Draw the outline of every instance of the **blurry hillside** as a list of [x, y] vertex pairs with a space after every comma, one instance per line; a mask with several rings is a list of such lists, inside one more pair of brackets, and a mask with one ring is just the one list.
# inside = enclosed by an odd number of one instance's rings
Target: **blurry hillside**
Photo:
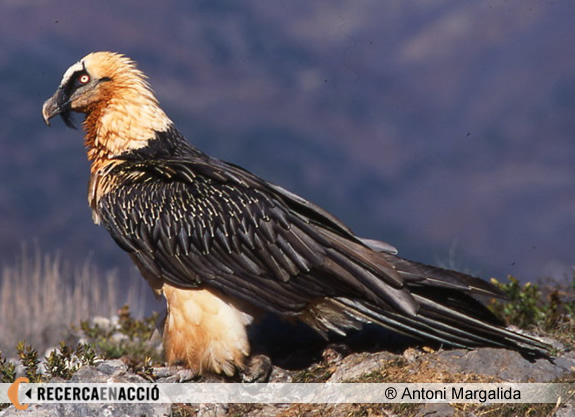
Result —
[[149, 77], [163, 106], [189, 140], [205, 151], [242, 166], [317, 203], [345, 221], [359, 234], [392, 242], [405, 257], [436, 264], [455, 260], [457, 267], [487, 277], [515, 274], [529, 280], [549, 274], [561, 277], [575, 262], [575, 139], [575, 53], [575, 6], [569, 2], [505, 1], [366, 2], [322, 1], [232, 2], [205, 0], [62, 2], [19, 0], [0, 3], [0, 260], [14, 258], [22, 241], [38, 240], [39, 246], [82, 260], [89, 256], [105, 268], [130, 264], [103, 229], [93, 226], [86, 202], [87, 169], [80, 131], [70, 131], [57, 119], [48, 130], [40, 118], [41, 105], [54, 91], [67, 67], [92, 50], [115, 50], [134, 58]]

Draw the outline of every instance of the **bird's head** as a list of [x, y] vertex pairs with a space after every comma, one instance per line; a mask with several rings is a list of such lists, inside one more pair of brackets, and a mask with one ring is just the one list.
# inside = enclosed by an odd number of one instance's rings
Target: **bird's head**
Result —
[[86, 139], [90, 147], [99, 146], [112, 154], [117, 154], [123, 151], [144, 146], [148, 140], [154, 138], [156, 132], [165, 131], [171, 122], [161, 109], [144, 75], [136, 66], [135, 62], [123, 55], [110, 52], [95, 52], [86, 56], [66, 70], [59, 86], [53, 96], [44, 103], [42, 110], [43, 120], [49, 125], [50, 119], [60, 114], [67, 126], [74, 127], [72, 112], [83, 113], [87, 116], [83, 126], [87, 134]]
[[88, 55], [70, 67], [64, 74], [61, 82], [54, 95], [44, 103], [42, 113], [44, 120], [48, 125], [51, 118], [60, 115], [66, 124], [72, 128], [71, 112], [87, 113], [92, 109], [111, 99], [115, 92], [132, 84], [140, 84], [131, 86], [145, 90], [149, 90], [144, 76], [135, 66], [134, 62], [122, 55], [109, 52], [96, 52]]

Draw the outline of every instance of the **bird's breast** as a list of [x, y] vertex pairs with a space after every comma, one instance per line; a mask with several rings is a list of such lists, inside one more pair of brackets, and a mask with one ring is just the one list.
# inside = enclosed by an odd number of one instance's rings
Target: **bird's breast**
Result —
[[206, 371], [233, 375], [236, 369], [241, 369], [245, 358], [250, 351], [246, 328], [253, 320], [253, 309], [238, 300], [226, 296], [220, 292], [213, 289], [184, 289], [175, 287], [165, 283], [162, 290], [167, 302], [168, 311], [164, 328], [164, 346], [168, 363], [174, 363], [183, 362], [188, 366], [201, 373]]

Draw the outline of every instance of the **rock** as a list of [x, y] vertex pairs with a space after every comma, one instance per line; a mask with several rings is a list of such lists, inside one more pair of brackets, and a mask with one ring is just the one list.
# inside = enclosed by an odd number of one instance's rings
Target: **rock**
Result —
[[177, 366], [171, 366], [167, 367], [158, 367], [154, 368], [154, 374], [157, 379], [157, 383], [180, 383], [190, 381], [197, 377], [196, 373], [189, 369]]
[[270, 375], [270, 382], [277, 383], [287, 383], [292, 382], [293, 378], [292, 377], [291, 372], [278, 367], [274, 366]]
[[62, 417], [79, 416], [102, 417], [130, 417], [134, 416], [143, 417], [153, 417], [170, 415], [171, 406], [168, 404], [35, 404], [29, 406], [27, 410], [17, 410], [12, 407], [0, 413], [0, 417], [24, 417], [28, 416], [39, 417]]
[[561, 408], [557, 410], [553, 416], [554, 417], [571, 417], [575, 416], [575, 405], [573, 404], [564, 404]]
[[[330, 350], [323, 358], [324, 364], [313, 364], [335, 370], [327, 380], [332, 383], [359, 380], [365, 382], [379, 378], [395, 382], [486, 382], [491, 380], [513, 382], [546, 382], [575, 375], [575, 352], [565, 352], [553, 361], [541, 359], [531, 363], [515, 352], [503, 349], [482, 348], [474, 350], [449, 350], [433, 352], [409, 349], [400, 355], [388, 352], [366, 353], [353, 353], [343, 358]], [[164, 404], [47, 404], [43, 405], [31, 405], [27, 411], [17, 411], [12, 407], [0, 412], [0, 417], [33, 416], [37, 417], [92, 416], [96, 417], [121, 416], [166, 416], [178, 414], [178, 407], [184, 407], [185, 411], [181, 415], [208, 417], [221, 417], [245, 415], [252, 417], [268, 417], [294, 415], [304, 416], [327, 415], [333, 416], [364, 415], [401, 416], [406, 415], [443, 417], [460, 416], [473, 417], [484, 412], [485, 408], [456, 408], [449, 404], [415, 404], [409, 408], [400, 408], [387, 404], [376, 405], [338, 404], [236, 404], [223, 405], [203, 404], [176, 405]], [[69, 382], [123, 382], [146, 383], [145, 379], [131, 372], [123, 360], [108, 360], [95, 363], [93, 367], [82, 367]], [[184, 368], [173, 366], [153, 368], [158, 382], [182, 382], [198, 379], [193, 372]], [[291, 382], [296, 374], [311, 369], [290, 370], [273, 366], [269, 382]], [[566, 417], [575, 415], [573, 404], [564, 404], [553, 413], [554, 417]], [[362, 407], [368, 407], [365, 413]], [[368, 378], [360, 379], [370, 374]]]
[[197, 413], [197, 417], [226, 417], [229, 408], [227, 404], [200, 404]]
[[337, 369], [331, 376], [328, 381], [332, 383], [350, 381], [374, 371], [380, 368], [383, 362], [390, 360], [395, 359], [399, 356], [389, 352], [380, 352], [372, 354], [358, 353], [349, 355], [337, 364]]
[[[129, 417], [133, 416], [144, 417], [150, 417], [170, 415], [171, 409], [171, 404], [82, 404], [61, 403], [57, 404], [38, 404], [30, 405], [27, 410], [17, 410], [12, 406], [0, 413], [0, 417], [19, 417], [23, 416], [46, 417], [62, 417], [79, 416], [102, 417]], [[70, 382], [85, 383], [92, 382], [96, 383], [107, 382], [130, 383], [146, 383], [147, 381], [137, 375], [128, 372], [128, 367], [120, 360], [101, 361], [96, 367], [83, 367], [71, 378]]]
[[482, 348], [469, 351], [465, 350], [453, 350], [443, 351], [430, 355], [429, 360], [431, 367], [453, 373], [471, 373], [495, 377], [508, 382], [549, 382], [575, 371], [575, 358], [572, 351], [554, 360], [541, 359], [531, 362], [522, 357], [519, 353], [510, 350], [490, 348]]
[[92, 318], [91, 323], [92, 327], [96, 327], [101, 330], [105, 332], [109, 332], [113, 331], [116, 327], [115, 325], [110, 318], [100, 316], [96, 316]]
[[111, 343], [115, 345], [121, 345], [130, 341], [130, 337], [125, 334], [119, 332], [115, 332], [115, 333], [111, 335], [110, 340]]
[[438, 404], [422, 404], [415, 417], [451, 417], [455, 415], [455, 409], [449, 404], [440, 403]]
[[[106, 360], [96, 364], [96, 370], [105, 375], [123, 375], [128, 371], [128, 367], [123, 361], [119, 359], [113, 360]], [[91, 368], [85, 367], [79, 371], [89, 371]], [[80, 372], [76, 374], [77, 377]]]

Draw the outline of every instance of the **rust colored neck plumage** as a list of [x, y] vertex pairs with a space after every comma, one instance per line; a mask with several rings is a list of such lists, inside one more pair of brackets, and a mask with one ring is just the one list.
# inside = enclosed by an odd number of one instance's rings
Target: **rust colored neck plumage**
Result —
[[101, 118], [102, 108], [100, 107], [91, 110], [87, 115], [83, 125], [85, 131], [84, 144], [86, 148], [88, 160], [91, 162], [91, 170], [93, 174], [99, 167], [94, 165], [99, 165], [106, 160], [110, 160], [112, 156], [110, 151], [102, 139], [98, 140], [98, 125]]
[[87, 115], [83, 125], [85, 132], [85, 143], [88, 158], [91, 163], [91, 170], [93, 174], [114, 161], [117, 156], [147, 146], [149, 141], [154, 139], [157, 133], [167, 130], [171, 122], [159, 106], [155, 98], [149, 90], [140, 90], [134, 87], [123, 87], [117, 86], [113, 90], [113, 94], [106, 94], [94, 105], [87, 109]]

